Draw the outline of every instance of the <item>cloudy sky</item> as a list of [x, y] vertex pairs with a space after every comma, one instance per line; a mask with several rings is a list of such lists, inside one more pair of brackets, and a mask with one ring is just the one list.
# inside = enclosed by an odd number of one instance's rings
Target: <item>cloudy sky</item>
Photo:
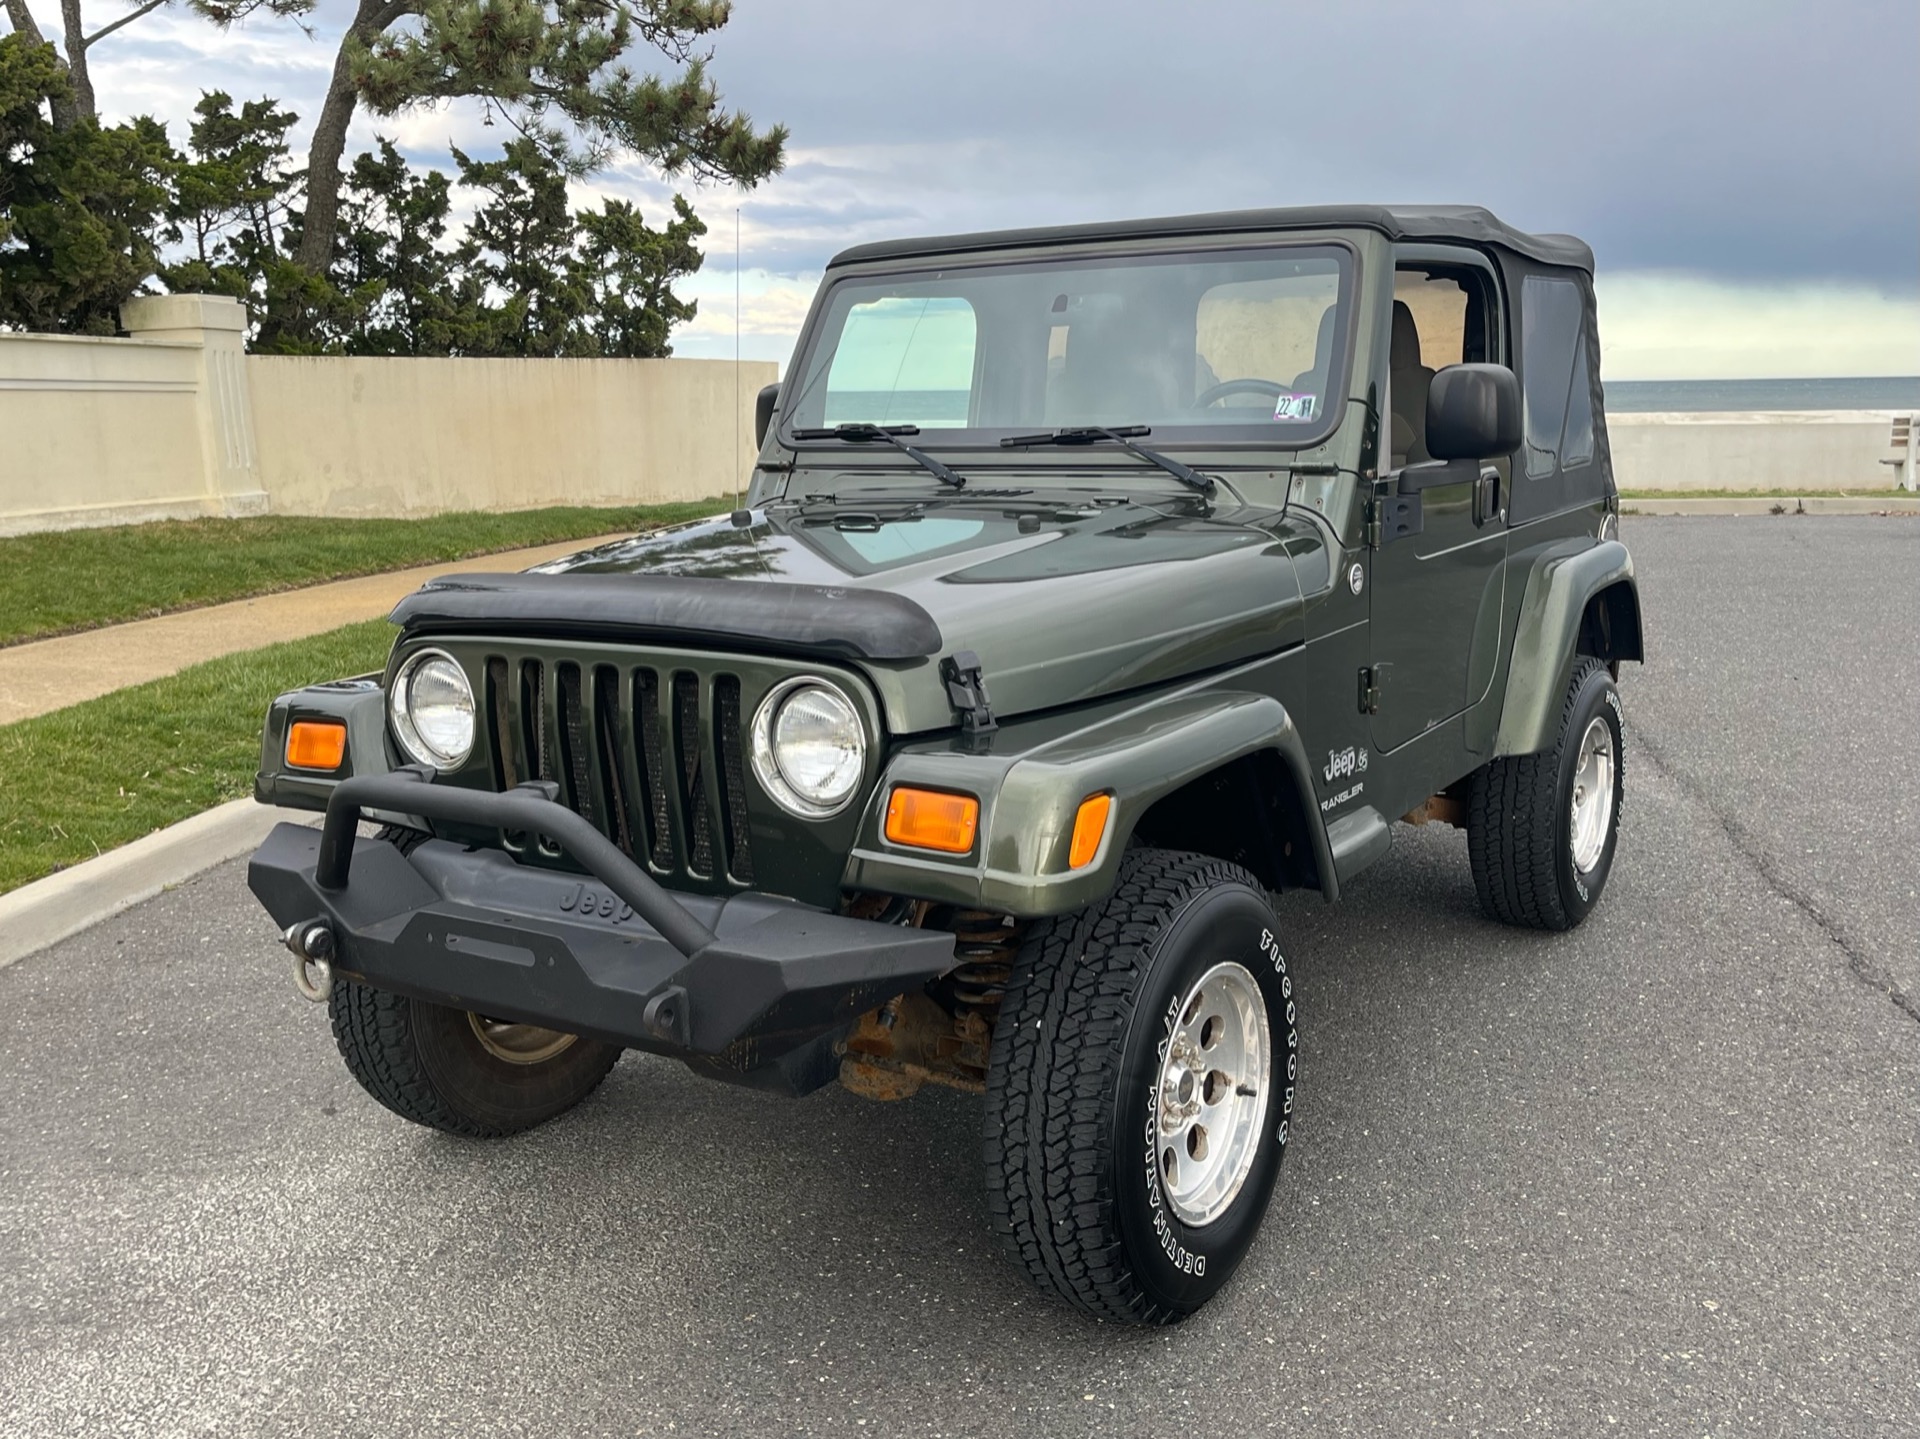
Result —
[[[707, 268], [687, 285], [702, 313], [675, 341], [678, 354], [733, 354], [734, 212], [739, 207], [745, 353], [783, 361], [827, 257], [846, 245], [884, 236], [1258, 206], [1345, 201], [1477, 202], [1524, 228], [1574, 231], [1598, 254], [1604, 358], [1611, 379], [1920, 373], [1920, 10], [1917, 0], [1295, 0], [986, 0], [935, 6], [900, 0], [737, 0], [733, 23], [716, 39], [713, 72], [731, 104], [793, 130], [786, 173], [743, 196], [723, 187], [688, 192], [711, 227]], [[103, 113], [153, 113], [183, 130], [201, 90], [276, 96], [305, 115], [316, 112], [349, 0], [319, 0], [310, 38], [288, 22], [258, 21], [223, 33], [178, 8], [154, 12], [99, 44], [92, 64]], [[484, 153], [499, 137], [470, 106], [356, 121], [350, 154], [384, 132], [419, 163], [448, 166], [448, 143]], [[668, 190], [638, 165], [625, 165], [580, 190], [636, 198], [656, 212]], [[126, 12], [129, 0], [84, 0], [90, 30]], [[33, 0], [45, 29], [57, 34], [58, 4]]]

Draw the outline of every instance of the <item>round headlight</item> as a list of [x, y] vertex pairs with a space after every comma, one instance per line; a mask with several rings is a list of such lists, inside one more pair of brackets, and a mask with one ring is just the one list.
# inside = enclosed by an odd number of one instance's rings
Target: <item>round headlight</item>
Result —
[[864, 730], [854, 706], [839, 690], [815, 681], [795, 680], [780, 686], [763, 701], [754, 718], [751, 759], [760, 784], [782, 806], [803, 817], [819, 818], [835, 813], [853, 798], [863, 773], [866, 745]]
[[389, 693], [389, 711], [398, 740], [412, 758], [444, 771], [459, 767], [472, 752], [475, 732], [475, 706], [473, 692], [460, 665], [441, 651], [425, 650], [410, 657], [400, 670]]

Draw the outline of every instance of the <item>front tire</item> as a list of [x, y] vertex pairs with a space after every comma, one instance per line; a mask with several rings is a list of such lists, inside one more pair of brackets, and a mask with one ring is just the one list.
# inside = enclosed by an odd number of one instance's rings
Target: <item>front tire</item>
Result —
[[1554, 745], [1541, 753], [1493, 760], [1474, 775], [1470, 791], [1468, 833], [1470, 862], [1482, 911], [1490, 918], [1517, 926], [1563, 931], [1578, 925], [1598, 902], [1613, 863], [1624, 796], [1623, 719], [1619, 691], [1601, 660], [1577, 657], [1563, 704]]
[[512, 1024], [345, 980], [335, 980], [328, 1004], [341, 1057], [361, 1087], [405, 1120], [472, 1139], [496, 1139], [534, 1128], [586, 1099], [620, 1057], [618, 1046], [522, 1024]]
[[1276, 938], [1278, 926], [1260, 883], [1231, 863], [1193, 854], [1141, 849], [1126, 854], [1112, 895], [1082, 912], [1035, 924], [1021, 947], [997, 1022], [987, 1084], [984, 1155], [993, 1228], [1036, 1284], [1100, 1319], [1143, 1324], [1172, 1324], [1198, 1309], [1224, 1285], [1252, 1246], [1288, 1143], [1298, 1047], [1292, 984]]
[[496, 1020], [337, 978], [328, 1001], [333, 1031], [341, 1057], [359, 1084], [388, 1110], [414, 1123], [470, 1138], [500, 1138], [527, 1130], [575, 1106], [600, 1084], [622, 1052], [615, 1046], [543, 1029]]
[[[470, 1138], [499, 1138], [527, 1130], [573, 1107], [596, 1088], [620, 1057], [619, 1047], [537, 1027], [510, 1023], [336, 978], [328, 1003], [337, 1048], [356, 1081], [385, 1108], [411, 1122]], [[400, 826], [383, 826], [376, 835], [407, 855], [429, 836]]]

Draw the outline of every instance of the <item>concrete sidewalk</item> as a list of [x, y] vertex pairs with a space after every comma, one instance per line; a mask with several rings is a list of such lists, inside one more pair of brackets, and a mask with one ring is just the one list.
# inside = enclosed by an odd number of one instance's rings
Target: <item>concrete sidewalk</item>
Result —
[[451, 573], [519, 570], [627, 536], [622, 534], [587, 538], [312, 586], [0, 649], [0, 724], [12, 723], [171, 674], [190, 665], [230, 653], [302, 638], [382, 615], [428, 579]]

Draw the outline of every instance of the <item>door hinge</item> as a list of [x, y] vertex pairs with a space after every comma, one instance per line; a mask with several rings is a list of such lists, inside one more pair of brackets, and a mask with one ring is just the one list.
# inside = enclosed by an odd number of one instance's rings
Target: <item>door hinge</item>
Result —
[[1370, 715], [1379, 713], [1383, 692], [1387, 685], [1391, 666], [1387, 663], [1378, 663], [1370, 667], [1364, 667], [1359, 670], [1358, 691], [1360, 713]]
[[998, 728], [997, 721], [993, 715], [980, 661], [975, 651], [962, 650], [942, 661], [942, 674], [952, 707], [960, 714], [963, 731], [970, 735], [990, 733]]
[[1376, 496], [1368, 501], [1365, 513], [1365, 537], [1368, 547], [1377, 549], [1388, 543], [1421, 534], [1424, 528], [1423, 502], [1420, 494], [1403, 495], [1390, 493]]

